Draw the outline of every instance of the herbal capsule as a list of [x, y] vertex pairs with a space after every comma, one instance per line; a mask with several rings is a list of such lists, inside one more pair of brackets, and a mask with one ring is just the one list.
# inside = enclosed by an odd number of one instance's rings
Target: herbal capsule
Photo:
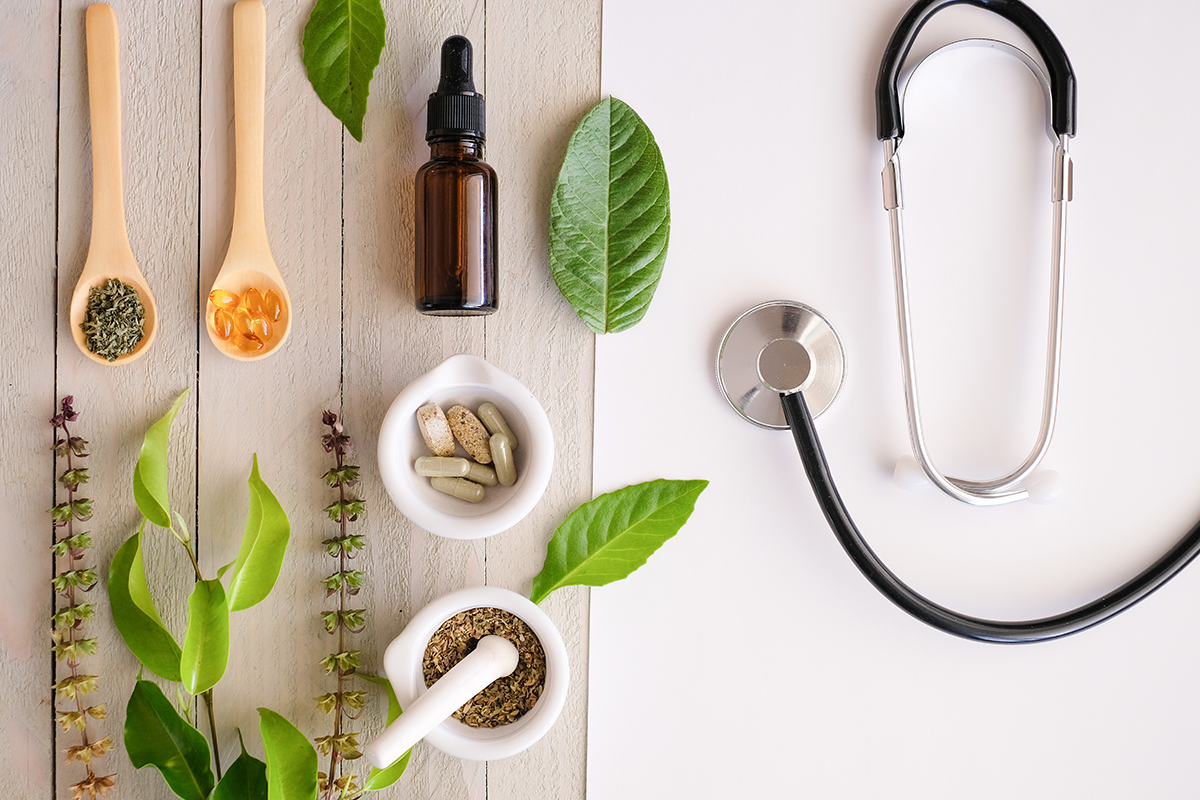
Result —
[[242, 306], [246, 308], [252, 315], [263, 314], [264, 303], [261, 293], [255, 288], [248, 288], [242, 298]]
[[414, 467], [418, 475], [429, 477], [467, 477], [470, 470], [470, 463], [466, 458], [427, 456], [417, 458]]
[[496, 473], [492, 468], [472, 461], [468, 461], [469, 470], [464, 477], [472, 482], [480, 484], [484, 486], [494, 486], [497, 482], [497, 477]]
[[472, 458], [482, 464], [491, 463], [492, 459], [489, 450], [489, 432], [472, 412], [463, 405], [455, 405], [447, 410], [446, 417], [450, 428], [454, 436]]
[[513, 433], [498, 409], [494, 404], [489, 402], [481, 404], [476, 415], [491, 434], [504, 433], [509, 439], [510, 447], [515, 450], [518, 446], [517, 440]]
[[265, 347], [265, 343], [255, 335], [245, 335], [239, 332], [235, 332], [231, 339], [238, 348], [245, 352], [256, 352], [260, 351]]
[[239, 305], [239, 297], [234, 293], [218, 289], [213, 289], [209, 295], [209, 301], [219, 308], [226, 309], [231, 309]]
[[265, 341], [271, 339], [271, 324], [265, 315], [252, 313], [249, 320], [250, 328], [250, 333]]
[[484, 487], [460, 477], [432, 477], [431, 482], [432, 487], [438, 491], [471, 503], [477, 503], [483, 500], [485, 495]]
[[235, 329], [243, 335], [250, 335], [254, 332], [251, 325], [251, 316], [248, 310], [241, 306], [232, 309], [231, 312]]
[[510, 441], [506, 434], [498, 433], [491, 436], [489, 443], [491, 455], [498, 481], [502, 486], [510, 486], [514, 484], [516, 479], [516, 470]]
[[278, 322], [282, 315], [282, 304], [279, 295], [273, 290], [268, 290], [265, 294], [263, 299], [264, 311], [269, 320], [273, 322]]
[[218, 308], [214, 310], [213, 323], [213, 328], [218, 337], [224, 340], [228, 340], [232, 334], [234, 329], [233, 317], [229, 312], [223, 308]]
[[435, 403], [428, 403], [418, 408], [416, 413], [419, 430], [431, 453], [436, 456], [443, 456], [452, 457], [455, 453], [455, 442], [449, 425], [445, 415], [441, 408]]

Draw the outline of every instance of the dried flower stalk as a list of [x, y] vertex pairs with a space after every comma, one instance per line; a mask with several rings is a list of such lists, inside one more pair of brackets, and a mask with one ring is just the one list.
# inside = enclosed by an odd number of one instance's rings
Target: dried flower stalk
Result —
[[[97, 691], [97, 676], [80, 673], [81, 658], [97, 651], [97, 639], [82, 636], [82, 625], [94, 616], [95, 605], [80, 602], [79, 594], [89, 592], [97, 583], [96, 569], [82, 563], [91, 542], [89, 531], [76, 529], [76, 523], [86, 522], [92, 515], [92, 500], [77, 495], [80, 486], [88, 481], [88, 470], [77, 466], [77, 460], [87, 457], [87, 441], [70, 433], [68, 425], [79, 417], [73, 408], [73, 396], [67, 396], [61, 402], [61, 410], [50, 421], [55, 429], [55, 457], [66, 459], [66, 470], [58, 479], [66, 491], [66, 499], [49, 510], [55, 525], [56, 535], [52, 551], [56, 561], [56, 576], [52, 581], [57, 599], [61, 598], [51, 619], [53, 648], [57, 661], [65, 661], [71, 674], [54, 683], [56, 716], [65, 734], [73, 727], [79, 732], [80, 743], [64, 749], [66, 763], [81, 762], [86, 770], [85, 778], [71, 786], [73, 800], [107, 797], [114, 785], [115, 775], [97, 776], [92, 767], [92, 759], [106, 754], [114, 747], [110, 736], [93, 742], [89, 736], [88, 719], [103, 720], [106, 716], [105, 704], [85, 705], [84, 696]], [[59, 700], [73, 702], [74, 706], [64, 712], [57, 704]], [[60, 563], [66, 568], [58, 573]]]

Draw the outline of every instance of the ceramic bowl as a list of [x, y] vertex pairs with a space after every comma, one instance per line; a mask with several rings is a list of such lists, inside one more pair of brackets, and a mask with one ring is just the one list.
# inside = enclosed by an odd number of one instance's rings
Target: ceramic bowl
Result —
[[388, 647], [384, 656], [384, 668], [401, 708], [409, 708], [426, 690], [422, 666], [423, 657], [429, 639], [445, 621], [465, 610], [482, 607], [498, 608], [510, 612], [525, 622], [539, 638], [546, 656], [547, 671], [543, 693], [534, 707], [513, 723], [495, 728], [473, 728], [453, 718], [448, 718], [424, 737], [424, 741], [449, 755], [470, 760], [492, 760], [513, 755], [531, 746], [547, 732], [558, 718], [565, 703], [569, 677], [567, 652], [561, 635], [554, 624], [539, 607], [523, 596], [502, 588], [484, 586], [454, 591], [430, 603], [415, 615], [405, 629]]
[[[548, 486], [553, 462], [553, 437], [547, 414], [532, 393], [517, 380], [481, 358], [462, 353], [449, 358], [408, 385], [393, 402], [384, 419], [379, 435], [378, 452], [380, 475], [391, 498], [406, 517], [429, 532], [449, 538], [474, 540], [504, 531], [516, 524], [534, 508]], [[483, 402], [495, 403], [519, 443], [513, 452], [517, 473], [515, 485], [487, 487], [484, 500], [475, 505], [435, 491], [427, 478], [417, 474], [413, 466], [418, 457], [430, 455], [416, 423], [416, 409], [429, 402], [436, 402], [444, 411], [459, 403], [475, 411]], [[458, 455], [465, 457], [465, 451], [458, 445]]]

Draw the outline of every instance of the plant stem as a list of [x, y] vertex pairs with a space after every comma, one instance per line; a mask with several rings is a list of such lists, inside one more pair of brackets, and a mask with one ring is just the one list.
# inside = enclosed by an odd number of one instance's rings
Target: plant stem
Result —
[[[343, 710], [342, 703], [342, 695], [344, 684], [344, 671], [339, 667], [337, 671], [338, 674], [334, 714], [334, 743], [341, 734]], [[334, 774], [341, 756], [335, 745], [331, 750], [326, 795], [324, 800], [332, 800], [334, 788]], [[343, 547], [339, 552], [339, 570], [343, 575], [339, 593], [339, 609], [343, 616], [346, 608], [346, 587], [344, 576], [346, 565], [346, 553]], [[339, 521], [339, 536], [344, 539], [347, 531], [347, 517], [343, 506]], [[338, 624], [338, 653], [344, 652], [344, 625]], [[340, 471], [344, 465], [344, 459], [340, 448], [335, 448], [336, 468]], [[339, 501], [345, 503], [345, 485], [339, 480]]]
[[222, 777], [222, 769], [215, 726], [214, 705], [213, 690], [209, 689], [201, 693], [206, 705], [212, 746], [212, 750], [216, 768], [217, 780], [220, 781]]

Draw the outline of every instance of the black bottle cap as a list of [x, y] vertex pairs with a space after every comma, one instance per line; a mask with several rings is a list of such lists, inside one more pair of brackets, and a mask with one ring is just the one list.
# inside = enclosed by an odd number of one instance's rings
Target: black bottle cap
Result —
[[485, 136], [485, 108], [484, 97], [475, 91], [472, 74], [472, 45], [466, 37], [455, 35], [446, 39], [441, 49], [441, 76], [437, 91], [430, 95], [427, 112], [427, 129], [426, 140], [443, 136], [470, 137], [483, 140]]

